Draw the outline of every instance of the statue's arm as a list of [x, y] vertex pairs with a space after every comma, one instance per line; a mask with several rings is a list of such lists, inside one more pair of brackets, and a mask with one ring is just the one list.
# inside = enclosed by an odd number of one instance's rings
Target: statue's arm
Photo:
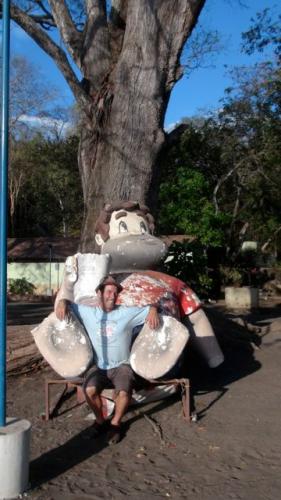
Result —
[[63, 300], [67, 302], [74, 302], [74, 285], [77, 279], [77, 259], [75, 255], [67, 258], [65, 266], [62, 283], [56, 297], [55, 302], [54, 309], [56, 313], [58, 306], [59, 302]]

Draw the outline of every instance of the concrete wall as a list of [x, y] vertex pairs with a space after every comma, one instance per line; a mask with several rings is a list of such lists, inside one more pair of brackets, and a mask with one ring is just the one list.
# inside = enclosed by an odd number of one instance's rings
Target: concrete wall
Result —
[[225, 301], [226, 307], [236, 309], [248, 309], [257, 308], [259, 305], [259, 292], [258, 288], [246, 287], [225, 287]]
[[8, 267], [7, 271], [8, 279], [13, 279], [24, 278], [36, 286], [35, 294], [53, 295], [58, 289], [62, 280], [64, 267], [64, 263], [8, 263]]

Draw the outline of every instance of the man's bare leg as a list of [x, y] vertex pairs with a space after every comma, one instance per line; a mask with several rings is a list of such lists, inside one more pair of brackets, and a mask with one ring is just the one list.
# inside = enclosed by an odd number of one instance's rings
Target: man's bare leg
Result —
[[130, 402], [131, 396], [130, 394], [124, 391], [119, 391], [119, 392], [115, 400], [115, 410], [114, 415], [111, 421], [111, 424], [115, 426], [119, 426], [124, 415], [128, 407]]
[[92, 386], [88, 386], [85, 391], [85, 394], [86, 400], [96, 417], [96, 420], [97, 424], [103, 424], [105, 420], [102, 413], [102, 401], [100, 395], [97, 391], [96, 387]]
[[117, 396], [115, 400], [115, 412], [111, 422], [107, 437], [107, 441], [109, 445], [116, 444], [120, 441], [121, 437], [121, 432], [120, 427], [121, 421], [129, 405], [130, 400], [131, 396], [128, 392], [124, 391], [120, 391]]

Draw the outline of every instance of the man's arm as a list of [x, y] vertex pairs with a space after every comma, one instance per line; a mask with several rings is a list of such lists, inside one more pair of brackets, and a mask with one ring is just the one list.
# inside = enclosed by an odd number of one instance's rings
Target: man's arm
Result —
[[160, 325], [160, 320], [157, 307], [155, 306], [150, 306], [145, 322], [148, 323], [149, 327], [154, 330], [158, 329]]
[[55, 308], [54, 310], [57, 317], [60, 321], [61, 321], [65, 320], [68, 316], [69, 310], [69, 301], [68, 301], [65, 299], [61, 299], [55, 304]]

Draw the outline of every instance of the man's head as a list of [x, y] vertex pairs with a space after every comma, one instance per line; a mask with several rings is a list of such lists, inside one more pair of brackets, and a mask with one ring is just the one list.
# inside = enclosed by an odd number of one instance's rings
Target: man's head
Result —
[[99, 297], [101, 306], [104, 311], [108, 312], [112, 311], [115, 307], [116, 302], [118, 294], [122, 290], [122, 286], [118, 284], [114, 278], [109, 276], [104, 278], [97, 288], [96, 290]]

